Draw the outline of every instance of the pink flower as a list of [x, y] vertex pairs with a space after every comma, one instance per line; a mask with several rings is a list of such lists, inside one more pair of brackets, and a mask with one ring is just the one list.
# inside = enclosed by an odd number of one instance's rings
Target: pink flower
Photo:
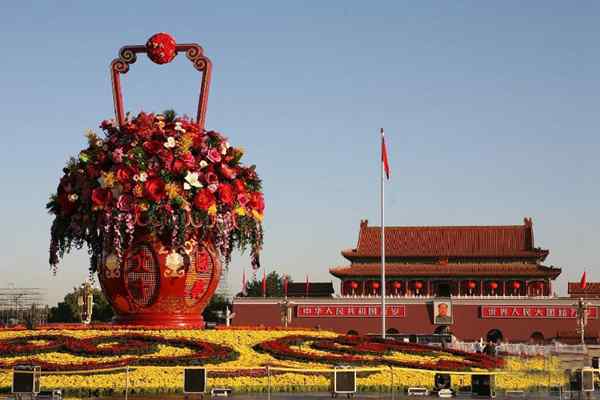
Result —
[[112, 160], [116, 163], [121, 163], [123, 160], [123, 154], [124, 156], [123, 149], [121, 148], [116, 148], [112, 153]]
[[208, 153], [207, 158], [214, 163], [217, 163], [221, 161], [221, 155], [218, 149], [214, 148], [211, 148]]
[[126, 212], [130, 212], [132, 208], [132, 202], [133, 204], [132, 197], [129, 195], [120, 195], [118, 199], [117, 204], [117, 208], [121, 211]]

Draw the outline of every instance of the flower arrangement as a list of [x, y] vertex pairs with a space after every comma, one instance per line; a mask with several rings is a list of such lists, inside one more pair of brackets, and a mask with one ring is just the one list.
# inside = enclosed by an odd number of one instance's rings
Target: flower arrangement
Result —
[[385, 364], [398, 367], [431, 370], [469, 371], [475, 368], [484, 369], [490, 369], [501, 368], [504, 364], [503, 359], [479, 354], [463, 352], [447, 349], [442, 350], [428, 346], [400, 343], [393, 340], [383, 340], [375, 338], [342, 336], [330, 339], [323, 339], [313, 336], [294, 335], [258, 343], [254, 348], [257, 352], [264, 352], [278, 359], [285, 360], [296, 360], [330, 364], [341, 363], [357, 365], [380, 365]]
[[197, 124], [185, 117], [178, 117], [172, 110], [161, 114], [141, 113], [134, 118], [129, 117], [124, 125], [118, 127], [114, 120], [104, 120], [100, 126], [104, 133], [103, 138], [91, 131], [87, 132], [88, 147], [67, 163], [56, 193], [52, 195], [46, 209], [55, 216], [51, 229], [50, 264], [55, 272], [60, 259], [74, 247], [79, 249], [86, 243], [91, 257], [90, 271], [94, 273], [103, 248], [113, 247], [119, 262], [137, 232], [144, 232], [154, 235], [169, 246], [178, 247], [191, 238], [199, 242], [206, 239], [212, 240], [226, 262], [230, 261], [232, 250], [250, 248], [253, 268], [259, 268], [258, 256], [263, 242], [262, 220], [265, 205], [260, 180], [253, 166], [245, 166], [240, 163], [243, 153], [243, 149], [232, 147], [224, 136], [217, 132], [200, 130]]
[[[208, 382], [211, 387], [231, 387], [237, 392], [265, 392], [269, 385], [276, 391], [325, 391], [329, 389], [331, 374], [318, 371], [346, 361], [336, 358], [345, 355], [365, 358], [367, 362], [357, 361], [354, 366], [382, 368], [380, 372], [359, 372], [357, 376], [359, 391], [390, 390], [392, 382], [397, 392], [411, 386], [433, 385], [435, 370], [434, 365], [442, 359], [462, 358], [456, 353], [420, 345], [395, 343], [403, 348], [394, 349], [390, 340], [384, 352], [372, 357], [366, 350], [360, 354], [356, 348], [369, 343], [382, 344], [367, 338], [339, 336], [333, 332], [264, 329], [230, 330], [150, 330], [143, 331], [126, 329], [98, 330], [94, 328], [27, 331], [0, 330], [0, 393], [10, 392], [12, 376], [10, 366], [26, 361], [40, 363], [45, 371], [69, 371], [68, 374], [52, 374], [42, 376], [42, 387], [61, 389], [70, 396], [87, 396], [90, 391], [105, 396], [123, 394], [125, 389], [125, 372], [93, 371], [100, 368], [117, 367], [130, 363], [129, 388], [137, 394], [175, 393], [181, 390], [182, 367], [202, 363], [208, 370]], [[558, 357], [542, 358], [505, 357], [502, 373], [496, 377], [497, 389], [533, 389], [566, 383]], [[310, 357], [284, 357], [280, 354], [254, 350], [258, 344], [276, 341], [283, 343], [289, 337], [307, 336], [313, 339], [303, 343], [301, 350]], [[452, 374], [453, 388], [470, 384], [470, 376]], [[271, 367], [293, 368], [302, 372], [284, 372], [271, 370], [269, 378], [266, 369], [267, 365]], [[330, 355], [332, 360], [319, 359], [308, 361], [317, 350]], [[409, 362], [418, 369], [407, 369], [387, 360]], [[297, 346], [290, 344], [282, 347], [297, 350]], [[421, 369], [429, 363], [431, 370]], [[482, 356], [471, 352], [464, 355]], [[474, 370], [480, 367], [468, 363]], [[323, 350], [328, 346], [334, 350]]]

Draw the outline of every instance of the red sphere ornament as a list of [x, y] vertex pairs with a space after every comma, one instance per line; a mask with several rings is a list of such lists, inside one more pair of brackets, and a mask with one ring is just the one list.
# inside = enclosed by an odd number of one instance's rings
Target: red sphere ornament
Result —
[[514, 289], [519, 289], [521, 286], [520, 282], [516, 281], [512, 283], [512, 285]]
[[491, 282], [490, 285], [489, 285], [491, 289], [497, 289], [498, 287], [498, 283], [496, 282]]
[[423, 286], [422, 282], [418, 281], [414, 283], [414, 285], [416, 289], [421, 289]]
[[396, 280], [393, 284], [393, 287], [396, 289], [400, 289], [401, 287], [401, 283], [397, 281]]
[[152, 61], [158, 64], [165, 64], [171, 62], [177, 54], [176, 47], [176, 43], [173, 37], [167, 33], [162, 32], [153, 35], [148, 40], [146, 44], [147, 55]]
[[476, 287], [476, 283], [473, 281], [469, 281], [467, 285], [469, 289], [475, 289]]
[[352, 289], [357, 289], [358, 287], [358, 283], [355, 281], [351, 281], [350, 285]]

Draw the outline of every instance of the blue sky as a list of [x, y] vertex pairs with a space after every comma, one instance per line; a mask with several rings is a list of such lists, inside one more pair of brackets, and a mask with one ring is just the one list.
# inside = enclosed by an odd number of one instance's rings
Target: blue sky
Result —
[[[43, 207], [50, 192], [54, 191], [65, 161], [84, 146], [84, 130], [113, 115], [108, 65], [122, 44], [143, 44], [154, 32], [170, 31], [179, 42], [199, 42], [214, 64], [206, 127], [226, 133], [231, 142], [246, 149], [246, 162], [257, 164], [264, 183], [267, 205], [263, 266], [292, 274], [293, 279], [332, 280], [327, 268], [346, 263], [338, 252], [355, 245], [360, 218], [378, 225], [378, 128], [385, 127], [392, 172], [387, 189], [387, 224], [396, 225], [521, 224], [524, 216], [533, 216], [536, 244], [552, 251], [546, 263], [563, 267], [557, 288], [565, 294], [567, 280], [577, 280], [586, 267], [589, 280], [600, 280], [596, 250], [600, 239], [599, 137], [596, 131], [600, 88], [600, 53], [598, 49], [600, 2], [435, 2], [366, 2], [362, 1], [248, 2], [18, 2], [3, 2], [0, 8], [0, 84], [3, 145], [0, 150], [0, 175], [3, 185], [0, 212], [0, 285], [48, 287], [48, 302], [56, 302], [69, 288], [82, 282], [88, 273], [85, 250], [67, 256], [55, 278], [48, 271], [47, 258], [50, 218]], [[161, 68], [141, 58], [124, 78], [125, 102], [129, 110], [194, 112], [199, 77], [183, 56]], [[239, 289], [242, 269], [250, 267], [248, 255], [234, 257], [229, 274], [231, 287]]]

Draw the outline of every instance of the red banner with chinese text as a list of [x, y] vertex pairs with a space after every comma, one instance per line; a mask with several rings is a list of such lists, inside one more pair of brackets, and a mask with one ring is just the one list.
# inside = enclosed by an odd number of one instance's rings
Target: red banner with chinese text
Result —
[[[381, 305], [297, 305], [297, 317], [381, 317]], [[386, 308], [386, 317], [399, 318], [404, 318], [406, 315], [406, 309], [404, 305], [388, 305]]]
[[[517, 306], [500, 305], [496, 306], [481, 306], [481, 318], [543, 318], [566, 319], [573, 319], [577, 318], [577, 308], [570, 306]], [[588, 307], [587, 310], [588, 318], [597, 319], [598, 317], [597, 307]]]

